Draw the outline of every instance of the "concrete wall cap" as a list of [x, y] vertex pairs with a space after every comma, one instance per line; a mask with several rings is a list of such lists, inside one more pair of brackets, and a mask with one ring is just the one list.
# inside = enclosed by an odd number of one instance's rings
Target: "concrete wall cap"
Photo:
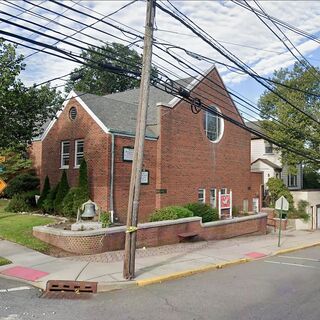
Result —
[[258, 219], [262, 219], [267, 217], [267, 214], [265, 213], [259, 213], [253, 215], [241, 217], [236, 217], [232, 219], [228, 220], [221, 220], [212, 222], [202, 223], [201, 222], [202, 227], [206, 228], [207, 227], [217, 226], [224, 225], [241, 222]]

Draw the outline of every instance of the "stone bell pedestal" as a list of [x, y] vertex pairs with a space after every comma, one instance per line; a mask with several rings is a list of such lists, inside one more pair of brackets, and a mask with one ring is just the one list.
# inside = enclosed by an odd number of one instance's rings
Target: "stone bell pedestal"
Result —
[[80, 221], [71, 225], [71, 230], [74, 231], [79, 231], [92, 230], [101, 229], [102, 228], [102, 224], [101, 222], [87, 221]]

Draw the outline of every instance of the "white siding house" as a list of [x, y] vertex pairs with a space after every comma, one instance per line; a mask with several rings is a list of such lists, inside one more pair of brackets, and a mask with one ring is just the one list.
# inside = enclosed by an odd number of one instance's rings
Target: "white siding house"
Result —
[[[300, 165], [297, 166], [297, 174], [289, 174], [287, 166], [282, 166], [280, 154], [275, 150], [274, 146], [267, 141], [255, 135], [251, 135], [251, 171], [256, 172], [263, 172], [264, 180], [264, 185], [266, 189], [266, 184], [269, 178], [274, 177], [281, 178], [286, 186], [291, 190], [298, 190], [302, 189], [303, 183], [302, 166]], [[261, 126], [258, 121], [245, 123], [247, 126], [256, 130], [263, 133]]]

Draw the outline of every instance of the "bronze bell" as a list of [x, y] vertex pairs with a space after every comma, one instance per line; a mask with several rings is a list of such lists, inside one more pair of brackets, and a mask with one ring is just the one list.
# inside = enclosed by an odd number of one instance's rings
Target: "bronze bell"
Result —
[[86, 203], [84, 206], [84, 210], [81, 216], [83, 218], [93, 218], [95, 215], [96, 214], [95, 209], [95, 204], [93, 203]]

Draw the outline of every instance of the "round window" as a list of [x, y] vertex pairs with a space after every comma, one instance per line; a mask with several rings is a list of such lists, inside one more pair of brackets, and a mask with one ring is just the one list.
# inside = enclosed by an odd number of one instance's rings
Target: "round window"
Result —
[[75, 120], [77, 116], [77, 109], [75, 107], [71, 107], [70, 111], [69, 112], [69, 116], [71, 120]]
[[[213, 113], [206, 111], [205, 110], [204, 117], [204, 122], [203, 124], [206, 135], [210, 141], [214, 142], [218, 142], [222, 137], [224, 129], [224, 124], [223, 119], [220, 118], [220, 117]], [[219, 109], [213, 106], [209, 106], [211, 110], [216, 111], [220, 113]]]

